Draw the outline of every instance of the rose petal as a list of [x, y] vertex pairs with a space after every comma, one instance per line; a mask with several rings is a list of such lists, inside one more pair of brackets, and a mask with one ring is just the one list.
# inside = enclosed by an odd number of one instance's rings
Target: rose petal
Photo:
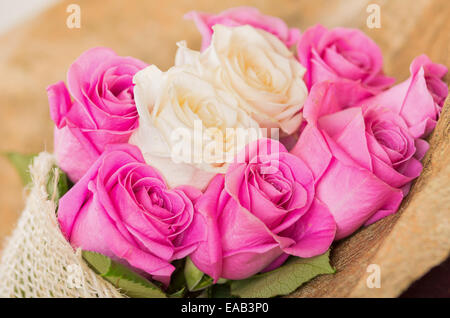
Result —
[[325, 253], [333, 241], [336, 231], [336, 224], [334, 219], [327, 206], [315, 199], [311, 207], [307, 213], [301, 217], [299, 221], [295, 223], [291, 229], [285, 231], [292, 233], [292, 237], [296, 243], [282, 250], [286, 253], [300, 257], [306, 258], [311, 257]]

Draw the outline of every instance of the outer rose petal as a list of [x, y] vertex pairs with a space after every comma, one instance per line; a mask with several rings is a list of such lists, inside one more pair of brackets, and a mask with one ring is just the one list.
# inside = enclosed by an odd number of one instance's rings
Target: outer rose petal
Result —
[[61, 81], [53, 85], [50, 85], [47, 89], [47, 91], [49, 102], [50, 115], [55, 124], [60, 129], [64, 123], [63, 120], [65, 115], [68, 111], [72, 103], [69, 93], [64, 82]]
[[206, 239], [204, 242], [200, 243], [198, 247], [190, 256], [194, 264], [203, 272], [214, 278], [215, 282], [219, 279], [222, 272], [222, 243], [217, 221], [217, 212], [219, 208], [220, 198], [224, 185], [224, 179], [222, 175], [217, 175], [211, 182], [204, 194], [197, 202], [195, 206], [199, 216], [199, 222], [195, 226], [193, 231], [206, 232]]
[[301, 257], [311, 257], [325, 252], [333, 241], [336, 229], [336, 225], [327, 207], [316, 200], [306, 214], [297, 222], [279, 235], [272, 233], [261, 221], [248, 211], [238, 205], [236, 201], [230, 199], [222, 213], [219, 225], [222, 234], [223, 258], [222, 277], [230, 279], [243, 279], [251, 276], [265, 269], [276, 268], [284, 262], [282, 255], [286, 253]]
[[80, 180], [83, 175], [95, 161], [99, 154], [97, 150], [87, 138], [82, 133], [78, 128], [70, 128], [66, 126], [60, 129], [55, 126], [54, 133], [54, 146], [56, 159], [60, 168], [67, 173], [70, 180], [75, 181]]
[[[373, 215], [378, 211], [386, 209], [392, 214], [396, 211], [403, 197], [401, 190], [393, 188], [379, 179], [369, 171], [361, 167], [352, 160], [335, 144], [331, 145], [332, 141], [324, 138], [322, 134], [316, 127], [309, 125], [304, 130], [297, 144], [291, 152], [304, 160], [317, 176], [321, 176], [316, 185], [316, 192], [317, 198], [327, 205], [337, 224], [336, 239], [340, 239], [351, 234], [362, 225]], [[313, 149], [314, 157], [308, 150]]]
[[389, 108], [395, 113], [400, 115], [408, 125], [412, 134], [416, 138], [423, 137], [430, 133], [435, 126], [443, 101], [448, 94], [448, 89], [445, 83], [441, 79], [448, 69], [443, 65], [432, 63], [424, 54], [413, 60], [410, 67], [411, 75], [407, 80], [373, 97], [366, 100], [362, 103], [364, 108], [383, 106]]
[[[70, 123], [68, 123], [60, 128], [56, 125], [54, 131], [54, 150], [57, 162], [61, 169], [68, 174], [69, 178], [74, 182], [78, 181], [98, 157], [105, 149], [105, 145], [114, 144], [126, 143], [132, 133], [126, 131], [122, 132], [118, 131], [94, 130], [87, 131], [76, 126]], [[51, 101], [50, 106], [54, 105]]]
[[383, 210], [386, 205], [390, 206], [389, 213], [395, 213], [399, 206], [403, 197], [402, 191], [389, 186], [376, 177], [367, 170], [355, 167], [346, 166], [336, 160], [331, 163], [326, 174], [322, 178], [317, 187], [317, 196], [321, 200], [328, 206], [336, 221], [337, 225], [336, 239], [340, 239], [349, 235], [355, 231], [362, 225], [374, 214], [379, 210]]
[[276, 259], [264, 269], [261, 271], [262, 273], [267, 272], [274, 270], [283, 265], [285, 261], [289, 258], [290, 255], [288, 254], [282, 254], [281, 256]]
[[418, 73], [421, 68], [423, 68], [427, 86], [432, 96], [440, 111], [442, 107], [444, 101], [448, 94], [448, 87], [446, 83], [441, 79], [448, 73], [448, 69], [445, 65], [434, 63], [424, 54], [415, 58], [412, 62], [410, 66], [410, 73], [414, 74]]
[[287, 246], [292, 244], [293, 240], [289, 238], [281, 237], [276, 241], [273, 235], [263, 222], [247, 210], [241, 207], [237, 202], [230, 198], [225, 207], [219, 220], [219, 226], [222, 239], [223, 255], [223, 259], [222, 277], [230, 279], [241, 279], [249, 277], [257, 273], [269, 265], [276, 258], [282, 254], [280, 246]]
[[284, 252], [301, 257], [307, 258], [322, 254], [326, 252], [335, 238], [336, 228], [336, 223], [328, 207], [316, 199], [309, 210], [291, 229], [287, 230], [292, 233], [292, 237], [296, 242], [295, 244], [287, 248], [283, 249]]
[[377, 157], [373, 156], [372, 161], [373, 173], [382, 180], [391, 186], [398, 188], [403, 186], [411, 181], [415, 178], [419, 176], [422, 169], [421, 163], [417, 160], [413, 158], [408, 163], [408, 168], [403, 171], [403, 174], [397, 171], [385, 163]]
[[416, 148], [416, 152], [415, 156], [418, 160], [422, 160], [425, 154], [428, 150], [429, 149], [429, 145], [428, 142], [422, 139], [416, 139], [415, 142]]
[[373, 95], [364, 89], [356, 82], [342, 79], [336, 81], [327, 81], [316, 84], [313, 89], [311, 89], [310, 93], [305, 103], [303, 113], [304, 118], [309, 122], [313, 123], [317, 122], [318, 118], [330, 114], [332, 114], [341, 110], [358, 105], [364, 100]]
[[357, 163], [362, 167], [370, 171], [372, 171], [371, 157], [369, 151], [366, 138], [364, 118], [360, 107], [353, 107], [330, 115], [324, 116], [319, 119], [319, 129], [323, 131], [328, 135]]
[[282, 253], [281, 249], [275, 245], [264, 252], [248, 252], [237, 254], [224, 258], [223, 263], [223, 277], [230, 279], [237, 280], [245, 279], [254, 275], [261, 271], [273, 262], [273, 260], [279, 257]]

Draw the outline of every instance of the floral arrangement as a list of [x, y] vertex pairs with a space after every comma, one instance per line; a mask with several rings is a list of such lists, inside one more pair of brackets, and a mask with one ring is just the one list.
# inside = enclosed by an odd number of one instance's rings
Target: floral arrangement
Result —
[[449, 89], [442, 79], [448, 69], [423, 55], [412, 60], [409, 78], [399, 84], [382, 72], [383, 60], [380, 48], [360, 30], [345, 28], [328, 29], [318, 24], [304, 31], [289, 27], [280, 19], [262, 14], [254, 8], [240, 7], [215, 15], [191, 11], [185, 17], [194, 21], [202, 36], [201, 51], [189, 49], [185, 42], [179, 42], [174, 66], [165, 71], [131, 57], [122, 57], [107, 48], [94, 48], [82, 54], [69, 68], [66, 83], [60, 82], [48, 87], [50, 114], [55, 123], [54, 150], [58, 166], [68, 177], [59, 178], [57, 217], [61, 231], [74, 249], [81, 249], [88, 265], [128, 296], [149, 297], [269, 297], [288, 294], [315, 276], [335, 272], [329, 262], [329, 250], [332, 243], [397, 211], [413, 180], [421, 174], [421, 160], [429, 147], [425, 139], [435, 126]]

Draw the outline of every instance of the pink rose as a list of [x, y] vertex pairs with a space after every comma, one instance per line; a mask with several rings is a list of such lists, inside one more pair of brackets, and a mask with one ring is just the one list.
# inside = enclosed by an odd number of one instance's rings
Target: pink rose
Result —
[[[408, 191], [410, 182], [420, 174], [422, 167], [420, 160], [428, 148], [428, 144], [423, 140], [415, 138], [410, 132], [404, 118], [383, 104], [366, 108], [358, 107], [348, 107], [346, 103], [349, 95], [347, 82], [324, 82], [314, 85], [303, 110], [307, 123], [296, 145], [291, 152], [303, 159], [313, 172], [316, 182], [316, 196], [328, 206], [337, 223], [336, 240], [351, 234], [363, 224], [367, 225], [397, 211], [403, 197]], [[419, 116], [421, 104], [415, 104], [416, 112]]]
[[383, 60], [381, 51], [375, 42], [374, 42], [362, 32], [356, 29], [342, 28], [336, 28], [329, 30], [321, 25], [317, 25], [306, 30], [302, 35], [298, 43], [297, 48], [298, 59], [307, 69], [305, 76], [305, 83], [309, 89], [316, 83], [327, 80], [346, 79], [352, 80], [358, 82], [369, 92], [375, 94], [393, 84], [395, 80], [384, 75], [382, 71]]
[[249, 25], [256, 28], [264, 30], [277, 36], [285, 45], [289, 47], [297, 43], [300, 37], [300, 30], [293, 28], [289, 28], [284, 21], [278, 18], [261, 14], [256, 8], [248, 7], [239, 7], [235, 8], [229, 9], [217, 15], [210, 14], [194, 11], [189, 12], [185, 16], [185, 18], [194, 20], [195, 23], [202, 36], [202, 44], [201, 51], [205, 50], [210, 44], [213, 32], [212, 26], [219, 24], [231, 27], [245, 25]]
[[435, 126], [445, 99], [448, 94], [448, 88], [446, 83], [442, 79], [447, 72], [447, 68], [443, 65], [434, 63], [425, 55], [421, 55], [413, 60], [410, 67], [411, 75], [407, 80], [393, 87], [370, 99], [364, 101], [363, 106], [366, 108], [380, 105], [388, 108], [403, 118], [408, 126], [412, 135], [418, 138], [426, 136], [433, 130]]
[[127, 144], [107, 146], [105, 151], [90, 168], [84, 176], [59, 200], [58, 219], [62, 231], [73, 247], [96, 252], [106, 255], [147, 273], [154, 279], [167, 285], [174, 268], [170, 263], [174, 260], [183, 258], [192, 252], [203, 238], [200, 232], [192, 233], [192, 228], [196, 221], [193, 201], [201, 195], [200, 191], [190, 187], [168, 189], [161, 175], [145, 162], [137, 147]]
[[421, 139], [416, 139], [411, 135], [403, 118], [391, 111], [385, 107], [372, 107], [363, 111], [364, 121], [366, 132], [367, 147], [369, 151], [372, 163], [372, 170], [375, 175], [388, 184], [394, 187], [403, 189], [405, 196], [409, 190], [410, 182], [421, 174], [422, 168], [420, 161], [428, 149], [428, 143]]
[[138, 124], [138, 116], [134, 100], [132, 79], [135, 73], [146, 66], [146, 64], [134, 58], [117, 56], [112, 50], [104, 48], [94, 48], [83, 53], [70, 67], [67, 76], [67, 88], [63, 81], [47, 87], [50, 110], [50, 114], [56, 126], [54, 134], [54, 149], [58, 164], [69, 176], [72, 181], [78, 181], [109, 143], [126, 143]]
[[291, 255], [302, 257], [310, 257], [324, 253], [333, 241], [336, 225], [327, 207], [315, 198], [314, 178], [310, 170], [302, 160], [290, 154], [279, 142], [269, 139], [261, 139], [248, 145], [230, 166], [225, 176], [217, 175], [212, 181], [203, 196], [198, 199], [195, 208], [202, 217], [207, 234], [207, 238], [190, 257], [198, 268], [215, 279], [224, 278], [237, 280], [249, 277], [263, 270], [270, 270], [279, 266]]

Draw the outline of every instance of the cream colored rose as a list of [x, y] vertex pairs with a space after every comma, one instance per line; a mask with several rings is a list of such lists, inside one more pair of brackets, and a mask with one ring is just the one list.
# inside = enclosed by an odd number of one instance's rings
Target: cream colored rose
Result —
[[135, 100], [139, 115], [139, 128], [131, 137], [130, 142], [140, 148], [147, 163], [159, 170], [171, 187], [179, 185], [191, 185], [201, 189], [205, 187], [215, 174], [226, 172], [227, 165], [246, 144], [261, 137], [261, 131], [256, 121], [238, 107], [238, 102], [234, 95], [215, 87], [200, 77], [190, 65], [173, 67], [166, 72], [160, 71], [157, 67], [152, 65], [142, 70], [135, 75], [134, 80], [135, 86], [134, 90]]
[[211, 45], [202, 53], [187, 49], [183, 43], [179, 45], [176, 60], [176, 65], [189, 64], [193, 66], [203, 78], [207, 77], [214, 82], [217, 87], [223, 87], [234, 94], [239, 101], [239, 106], [252, 116], [263, 128], [279, 127], [286, 134], [291, 134], [299, 128], [302, 120], [301, 110], [308, 94], [303, 78], [305, 69], [279, 39], [270, 33], [249, 26], [229, 27], [221, 25], [215, 25]]

